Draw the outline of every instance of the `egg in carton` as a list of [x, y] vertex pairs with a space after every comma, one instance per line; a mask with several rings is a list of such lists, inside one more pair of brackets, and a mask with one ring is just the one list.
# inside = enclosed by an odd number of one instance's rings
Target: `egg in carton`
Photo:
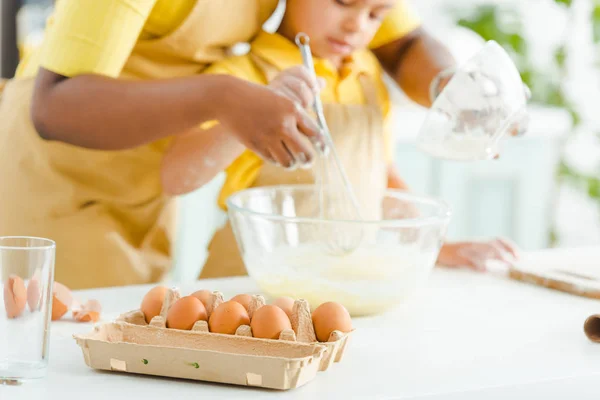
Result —
[[[296, 299], [290, 319], [293, 329], [281, 331], [278, 340], [255, 338], [249, 325], [240, 325], [234, 335], [211, 333], [207, 322], [202, 320], [196, 322], [190, 331], [166, 328], [166, 319], [169, 309], [180, 297], [178, 289], [170, 289], [166, 292], [160, 313], [148, 323], [140, 309], [123, 314], [114, 322], [95, 327], [94, 331], [86, 335], [73, 335], [82, 350], [86, 363], [90, 368], [207, 381], [284, 390], [299, 387], [314, 379], [318, 371], [325, 371], [334, 362], [340, 361], [351, 333], [332, 332], [327, 343], [317, 342], [308, 302]], [[206, 304], [208, 317], [224, 301], [221, 293], [213, 292]], [[264, 298], [258, 295], [253, 297], [248, 309], [250, 317], [265, 304]]]
[[[300, 299], [295, 301], [290, 318], [292, 330], [283, 330], [280, 335], [279, 340], [285, 340], [293, 342], [324, 345], [326, 350], [321, 361], [320, 371], [325, 371], [334, 363], [340, 362], [342, 358], [351, 334], [333, 330], [327, 342], [318, 342], [312, 319], [310, 306], [306, 300]], [[181, 298], [178, 289], [169, 289], [166, 293], [160, 314], [152, 319], [149, 324], [146, 323], [144, 315], [141, 310], [133, 310], [118, 317], [117, 321], [138, 325], [149, 325], [154, 327], [166, 329], [166, 317], [171, 305]], [[222, 293], [215, 291], [205, 304], [208, 318], [217, 307], [225, 301]], [[267, 303], [262, 295], [254, 295], [247, 310], [251, 320], [255, 311]], [[250, 325], [241, 325], [234, 335], [248, 337], [256, 340], [270, 340], [252, 337], [252, 331]], [[207, 321], [197, 321], [191, 331], [210, 333]]]

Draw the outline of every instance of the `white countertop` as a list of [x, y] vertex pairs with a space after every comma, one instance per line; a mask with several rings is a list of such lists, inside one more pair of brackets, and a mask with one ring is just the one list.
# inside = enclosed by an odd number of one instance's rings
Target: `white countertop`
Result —
[[[383, 316], [353, 320], [356, 329], [343, 360], [305, 386], [287, 393], [180, 380], [95, 371], [85, 365], [81, 351], [71, 336], [74, 332], [86, 332], [92, 329], [91, 324], [79, 324], [63, 321], [52, 323], [50, 362], [47, 378], [17, 387], [0, 386], [0, 399], [37, 399], [84, 400], [224, 398], [230, 399], [277, 398], [302, 399], [465, 399], [595, 399], [600, 398], [600, 345], [589, 342], [582, 331], [583, 321], [590, 315], [600, 311], [600, 301], [589, 300], [495, 277], [471, 272], [437, 269], [419, 298]], [[95, 298], [101, 301], [105, 310], [103, 320], [111, 320], [122, 312], [137, 308], [148, 286], [137, 286], [79, 292], [75, 296], [82, 300]], [[222, 291], [227, 296], [257, 290], [250, 278], [234, 278], [179, 285], [183, 293], [202, 288]], [[525, 256], [532, 262], [561, 254], [576, 264], [577, 257], [600, 259], [600, 248], [581, 252], [574, 250], [532, 253]]]

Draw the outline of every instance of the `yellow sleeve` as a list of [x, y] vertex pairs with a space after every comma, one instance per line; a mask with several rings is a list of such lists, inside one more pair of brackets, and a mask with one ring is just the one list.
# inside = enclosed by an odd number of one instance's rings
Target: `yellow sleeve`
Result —
[[57, 5], [52, 25], [47, 30], [40, 61], [41, 66], [56, 73], [70, 77], [87, 73], [92, 73], [115, 77], [119, 75], [135, 44], [151, 11], [157, 0], [61, 0]]
[[[221, 209], [226, 210], [226, 201], [228, 197], [234, 193], [252, 186], [256, 179], [263, 164], [263, 160], [253, 152], [247, 150], [229, 166], [225, 169], [226, 178], [218, 198], [218, 204]], [[256, 83], [262, 84], [266, 84], [266, 80], [262, 74], [254, 65], [249, 57], [242, 56], [240, 57], [234, 57], [214, 64], [205, 70], [205, 73], [218, 74], [227, 74]], [[206, 126], [215, 126], [215, 121]]]
[[226, 201], [229, 196], [237, 192], [251, 187], [256, 180], [263, 164], [262, 159], [254, 153], [249, 150], [247, 150], [239, 157], [225, 170], [226, 178], [218, 198], [218, 205], [223, 210], [227, 210]]
[[391, 12], [387, 15], [375, 36], [370, 44], [370, 48], [376, 48], [401, 38], [413, 31], [421, 25], [421, 21], [416, 12], [409, 3], [409, 0], [398, 0], [397, 4]]

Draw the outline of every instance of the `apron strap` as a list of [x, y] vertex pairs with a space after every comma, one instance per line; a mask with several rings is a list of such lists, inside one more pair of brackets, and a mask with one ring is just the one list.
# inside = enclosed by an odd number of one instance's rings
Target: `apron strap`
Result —
[[367, 105], [371, 106], [375, 106], [382, 109], [377, 92], [377, 88], [376, 88], [374, 80], [364, 72], [361, 72], [358, 77], [364, 93]]

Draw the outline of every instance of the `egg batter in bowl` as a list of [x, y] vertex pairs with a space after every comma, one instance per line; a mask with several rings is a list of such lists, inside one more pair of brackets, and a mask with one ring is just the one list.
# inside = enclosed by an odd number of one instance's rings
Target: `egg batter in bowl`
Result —
[[[399, 191], [388, 191], [381, 203], [381, 220], [361, 221], [326, 220], [317, 218], [317, 208], [305, 207], [318, 195], [314, 186], [297, 185], [256, 188], [238, 192], [229, 198], [228, 205], [230, 220], [248, 272], [268, 297], [286, 296], [306, 299], [313, 309], [327, 301], [335, 301], [344, 305], [353, 316], [379, 314], [410, 298], [427, 281], [438, 255], [450, 216], [449, 208], [442, 201]], [[331, 238], [337, 231], [360, 231], [362, 241], [354, 251], [342, 255], [330, 253], [328, 246]]]

